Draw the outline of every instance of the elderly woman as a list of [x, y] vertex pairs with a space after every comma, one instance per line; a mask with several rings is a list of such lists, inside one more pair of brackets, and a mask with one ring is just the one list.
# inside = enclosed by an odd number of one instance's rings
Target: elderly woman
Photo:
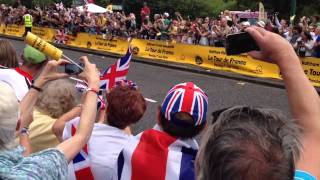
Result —
[[49, 61], [37, 80], [35, 81], [30, 90], [20, 104], [20, 124], [18, 133], [20, 138], [20, 145], [23, 146], [14, 147], [12, 143], [14, 139], [15, 128], [18, 121], [19, 111], [17, 100], [12, 90], [8, 87], [2, 84], [0, 86], [0, 179], [66, 179], [67, 175], [67, 165], [83, 147], [90, 137], [93, 128], [94, 120], [96, 115], [97, 89], [98, 91], [100, 81], [96, 66], [88, 61], [86, 57], [82, 58], [85, 67], [82, 75], [87, 82], [89, 87], [87, 91], [83, 105], [83, 109], [80, 117], [81, 119], [76, 134], [68, 140], [58, 145], [54, 148], [48, 149], [31, 155], [27, 157], [23, 157], [23, 152], [25, 156], [30, 151], [29, 136], [29, 126], [32, 121], [32, 110], [40, 92], [45, 84], [49, 81], [68, 76], [65, 74], [57, 73], [57, 69], [59, 65], [67, 62], [62, 60], [58, 61]]
[[18, 58], [16, 52], [15, 48], [14, 48], [10, 42], [11, 41], [5, 40], [0, 40], [0, 68], [15, 68], [19, 66]]
[[43, 92], [40, 93], [34, 109], [33, 116], [34, 119], [30, 126], [30, 134], [29, 136], [31, 144], [32, 152], [37, 152], [45, 149], [54, 147], [60, 143], [54, 134], [53, 134], [51, 129], [56, 120], [65, 113], [75, 107], [77, 103], [78, 95], [74, 85], [70, 80], [66, 79], [59, 79], [49, 83], [43, 88]]

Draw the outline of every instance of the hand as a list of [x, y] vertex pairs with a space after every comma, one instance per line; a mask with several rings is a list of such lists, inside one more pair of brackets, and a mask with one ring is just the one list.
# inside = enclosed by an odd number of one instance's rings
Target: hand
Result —
[[295, 52], [293, 48], [290, 43], [280, 36], [276, 34], [269, 32], [264, 29], [257, 27], [250, 27], [245, 29], [250, 35], [254, 38], [261, 50], [262, 51], [257, 51], [249, 52], [249, 55], [253, 57], [254, 58], [259, 59], [280, 65], [281, 64], [286, 63], [285, 61], [292, 59], [296, 56]]
[[88, 86], [91, 88], [99, 89], [100, 81], [99, 72], [95, 64], [90, 63], [87, 57], [85, 56], [84, 56], [79, 59], [83, 62], [84, 66], [84, 69], [82, 73], [79, 76], [88, 82]]
[[59, 73], [57, 69], [58, 67], [59, 66], [66, 63], [70, 63], [68, 61], [60, 59], [59, 61], [52, 60], [47, 62], [46, 66], [44, 68], [39, 76], [36, 80], [34, 84], [36, 84], [34, 85], [41, 88], [44, 84], [45, 84], [50, 81], [62, 78], [68, 77], [68, 74], [64, 73]]

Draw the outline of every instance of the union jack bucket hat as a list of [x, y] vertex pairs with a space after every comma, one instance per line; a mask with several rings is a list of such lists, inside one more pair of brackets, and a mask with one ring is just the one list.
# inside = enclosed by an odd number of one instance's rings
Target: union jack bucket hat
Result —
[[194, 122], [193, 125], [198, 126], [206, 123], [206, 118], [208, 102], [208, 97], [205, 92], [193, 83], [191, 82], [184, 83], [178, 84], [171, 88], [167, 94], [163, 102], [160, 110], [162, 115], [168, 120], [179, 125], [184, 123], [180, 120], [175, 118], [175, 113], [182, 112], [187, 113], [192, 116]]

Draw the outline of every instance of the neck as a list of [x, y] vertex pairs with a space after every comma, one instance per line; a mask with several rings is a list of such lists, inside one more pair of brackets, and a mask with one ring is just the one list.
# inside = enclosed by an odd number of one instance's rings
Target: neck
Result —
[[27, 67], [22, 65], [22, 66], [19, 67], [21, 70], [27, 73], [33, 77], [35, 76], [36, 72], [34, 69], [30, 68]]

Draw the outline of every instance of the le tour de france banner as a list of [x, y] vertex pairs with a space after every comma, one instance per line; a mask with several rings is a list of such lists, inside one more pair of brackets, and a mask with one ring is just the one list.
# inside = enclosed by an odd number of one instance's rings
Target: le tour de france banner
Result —
[[[133, 39], [132, 43], [134, 56], [148, 59], [179, 63], [195, 65], [207, 69], [221, 70], [228, 71], [254, 77], [268, 78], [281, 79], [281, 74], [279, 69], [276, 65], [262, 61], [256, 60], [245, 54], [234, 56], [227, 56], [223, 47], [222, 48], [194, 45], [151, 40]], [[104, 38], [100, 35], [93, 35], [85, 33], [79, 33], [74, 36], [67, 33], [62, 29], [60, 30], [50, 28], [32, 27], [32, 33], [49, 42], [77, 47], [109, 52], [117, 54], [125, 54], [129, 43], [125, 40], [116, 38]], [[314, 85], [320, 87], [320, 59], [316, 58], [301, 58], [301, 62], [305, 73]], [[24, 33], [24, 27], [17, 25], [8, 25], [0, 24], [0, 33], [11, 36], [22, 37]], [[288, 59], [288, 63], [290, 63], [290, 59]]]

